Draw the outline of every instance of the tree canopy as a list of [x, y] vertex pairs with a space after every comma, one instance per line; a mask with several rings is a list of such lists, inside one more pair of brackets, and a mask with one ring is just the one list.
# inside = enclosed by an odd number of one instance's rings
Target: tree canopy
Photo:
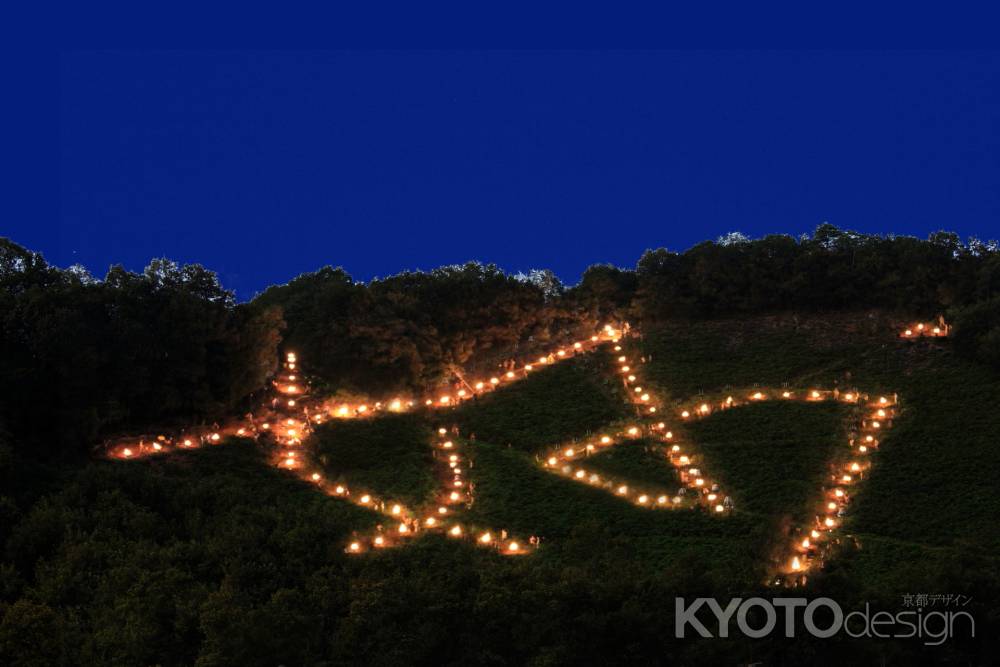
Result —
[[103, 279], [96, 279], [80, 267], [58, 268], [47, 264], [40, 254], [0, 238], [0, 411], [20, 440], [44, 451], [78, 449], [111, 431], [191, 420], [210, 420], [232, 411], [263, 385], [276, 366], [279, 345], [303, 352], [317, 376], [331, 388], [376, 394], [408, 389], [417, 391], [451, 380], [456, 370], [475, 363], [490, 367], [544, 344], [588, 333], [608, 320], [629, 319], [640, 323], [675, 318], [717, 317], [774, 311], [879, 308], [929, 317], [948, 312], [954, 321], [957, 350], [996, 365], [1000, 356], [1000, 317], [996, 303], [1000, 289], [1000, 252], [996, 242], [962, 241], [954, 233], [936, 232], [924, 241], [913, 237], [862, 234], [823, 224], [810, 236], [773, 235], [751, 240], [737, 232], [678, 253], [662, 248], [645, 251], [633, 270], [600, 263], [588, 268], [577, 285], [566, 287], [548, 270], [512, 275], [494, 266], [473, 262], [358, 282], [340, 268], [325, 267], [266, 290], [249, 303], [239, 304], [211, 270], [158, 257], [139, 274], [114, 265]]

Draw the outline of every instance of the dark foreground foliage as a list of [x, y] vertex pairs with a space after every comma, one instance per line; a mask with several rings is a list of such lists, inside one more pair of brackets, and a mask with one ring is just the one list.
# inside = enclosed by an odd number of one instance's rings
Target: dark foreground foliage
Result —
[[[917, 642], [796, 638], [681, 640], [674, 638], [674, 597], [772, 596], [776, 591], [759, 587], [746, 567], [754, 562], [753, 541], [766, 536], [749, 518], [723, 522], [695, 514], [639, 510], [611, 496], [540, 471], [525, 454], [478, 443], [476, 471], [482, 487], [482, 513], [495, 513], [505, 526], [547, 535], [542, 552], [529, 558], [508, 558], [442, 537], [428, 537], [406, 548], [358, 558], [343, 554], [345, 539], [379, 519], [266, 466], [252, 444], [228, 444], [175, 457], [129, 463], [98, 463], [55, 473], [35, 498], [4, 498], [13, 520], [6, 523], [0, 618], [0, 663], [14, 665], [193, 664], [207, 665], [339, 664], [736, 664], [753, 660], [782, 664], [919, 664], [948, 659], [981, 664], [991, 663], [990, 602], [998, 597], [996, 560], [945, 550], [932, 559], [917, 544], [878, 545], [874, 564], [867, 535], [863, 552], [845, 554], [832, 573], [818, 581], [807, 595], [831, 595], [847, 608], [862, 608], [864, 603], [898, 610], [900, 591], [941, 589], [973, 596], [980, 640], [930, 649]], [[902, 580], [895, 571], [898, 557], [917, 560]], [[495, 483], [507, 485], [511, 493], [486, 488]], [[3, 469], [5, 483], [14, 471]]]

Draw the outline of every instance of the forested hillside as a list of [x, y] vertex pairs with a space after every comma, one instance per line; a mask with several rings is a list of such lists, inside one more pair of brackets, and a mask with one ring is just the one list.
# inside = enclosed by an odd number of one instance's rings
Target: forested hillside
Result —
[[937, 233], [928, 240], [862, 235], [824, 225], [810, 238], [771, 236], [752, 241], [734, 235], [678, 253], [662, 249], [646, 251], [633, 271], [599, 264], [589, 268], [578, 285], [566, 287], [547, 270], [516, 276], [476, 263], [358, 283], [342, 270], [326, 268], [269, 289], [249, 303], [237, 305], [212, 272], [198, 265], [181, 265], [157, 258], [139, 275], [116, 265], [100, 280], [79, 267], [61, 269], [48, 265], [41, 256], [6, 240], [0, 242], [0, 351], [0, 405], [10, 430], [56, 451], [73, 450], [110, 432], [193, 418], [211, 420], [235, 409], [274, 372], [279, 344], [299, 350], [313, 362], [313, 372], [332, 386], [376, 394], [402, 388], [421, 388], [448, 380], [455, 371], [476, 362], [487, 367], [551, 341], [592, 330], [609, 318], [644, 323], [671, 319], [771, 312], [875, 308], [928, 318], [948, 313], [958, 350], [992, 364], [1000, 363], [1000, 251], [994, 243], [962, 242], [953, 234]]
[[[9, 240], [0, 245], [0, 665], [148, 664], [733, 664], [753, 661], [828, 664], [988, 663], [997, 652], [1000, 585], [993, 472], [1000, 463], [994, 402], [1000, 393], [1000, 247], [939, 232], [927, 240], [861, 235], [824, 225], [807, 239], [776, 235], [753, 241], [734, 235], [680, 252], [649, 250], [632, 269], [593, 265], [577, 285], [565, 286], [548, 271], [515, 276], [478, 262], [358, 283], [341, 269], [321, 268], [239, 304], [206, 268], [156, 259], [140, 274], [116, 266], [100, 279], [78, 267], [58, 268]], [[538, 453], [636, 415], [621, 387], [604, 379], [616, 364], [604, 348], [544, 368], [460, 406], [318, 425], [311, 439], [325, 475], [355, 479], [416, 504], [433, 492], [431, 435], [444, 426], [460, 431], [475, 466], [465, 472], [477, 487], [472, 519], [543, 539], [537, 553], [511, 559], [438, 534], [360, 558], [344, 552], [345, 540], [383, 520], [375, 513], [326, 495], [270, 464], [262, 444], [235, 437], [223, 445], [129, 461], [108, 461], [96, 449], [109, 437], [168, 432], [177, 425], [208, 424], [256, 410], [288, 349], [305, 361], [313, 392], [376, 397], [456, 386], [467, 377], [485, 377], [596, 330], [609, 321], [628, 322], [637, 333], [628, 352], [643, 362], [648, 384], [673, 407], [734, 386], [858, 386], [901, 395], [901, 410], [845, 520], [846, 542], [805, 591], [851, 604], [898, 604], [900, 593], [966, 593], [979, 623], [976, 637], [930, 650], [920, 643], [736, 637], [712, 642], [673, 639], [674, 596], [770, 595], [760, 570], [775, 531], [798, 514], [832, 442], [844, 434], [841, 408], [773, 403], [712, 416], [683, 430], [734, 489], [737, 510], [720, 520], [696, 511], [651, 512], [540, 469]], [[654, 486], [676, 486], [677, 476], [641, 437], [593, 457], [593, 469]], [[900, 326], [941, 317], [950, 325], [948, 338], [900, 338]]]

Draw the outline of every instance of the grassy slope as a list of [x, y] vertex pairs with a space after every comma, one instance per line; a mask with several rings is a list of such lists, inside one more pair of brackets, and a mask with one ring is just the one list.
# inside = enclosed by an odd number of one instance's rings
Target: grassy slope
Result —
[[587, 458], [584, 463], [586, 468], [605, 475], [672, 491], [680, 487], [680, 481], [675, 468], [664, 455], [662, 443], [652, 440], [628, 440]]
[[[690, 560], [700, 561], [718, 577], [739, 580], [751, 577], [761, 533], [755, 521], [741, 516], [720, 519], [698, 511], [643, 510], [606, 492], [553, 475], [542, 470], [527, 456], [517, 451], [480, 442], [474, 447], [475, 466], [472, 472], [475, 479], [477, 500], [470, 513], [471, 522], [505, 528], [520, 535], [541, 535], [546, 541], [548, 556], [573, 562], [592, 558], [596, 550], [621, 547], [626, 549], [638, 566], [656, 568], [676, 566]], [[600, 542], [572, 539], [580, 533], [601, 536]]]
[[687, 431], [707, 461], [706, 468], [736, 500], [739, 509], [769, 516], [790, 515], [800, 519], [809, 514], [809, 501], [816, 498], [836, 446], [844, 446], [843, 421], [847, 411], [843, 406], [831, 403], [810, 404], [773, 402], [752, 405], [717, 413], [707, 419], [687, 425]]
[[653, 354], [648, 376], [677, 399], [727, 385], [746, 386], [757, 382], [831, 386], [834, 382], [879, 391], [898, 391], [903, 401], [903, 415], [888, 434], [874, 458], [876, 466], [853, 505], [848, 527], [859, 534], [863, 548], [847, 565], [866, 585], [886, 588], [901, 582], [917, 583], [951, 568], [955, 558], [964, 557], [989, 561], [1000, 546], [1000, 523], [995, 520], [1000, 507], [993, 471], [1000, 469], [1000, 413], [993, 407], [992, 398], [1000, 395], [1000, 378], [993, 372], [954, 356], [946, 343], [903, 343], [889, 331], [859, 314], [842, 318], [760, 319], [667, 325], [642, 341], [645, 352]]
[[503, 445], [509, 444], [518, 450], [532, 452], [587, 434], [628, 413], [628, 408], [614, 383], [604, 380], [608, 376], [604, 371], [612, 361], [607, 351], [599, 351], [592, 354], [581, 356], [533, 373], [527, 378], [515, 384], [500, 389], [474, 402], [465, 403], [453, 413], [464, 435], [474, 434], [478, 439]]
[[14, 528], [9, 545], [21, 572], [33, 574], [30, 583], [5, 576], [5, 596], [18, 590], [47, 614], [53, 613], [49, 649], [56, 655], [61, 649], [76, 656], [71, 664], [193, 664], [197, 656], [216, 651], [215, 640], [239, 643], [244, 665], [255, 654], [295, 656], [298, 648], [282, 644], [281, 633], [238, 627], [232, 618], [215, 617], [213, 609], [224, 602], [230, 616], [236, 606], [246, 611], [245, 622], [252, 616], [270, 619], [275, 631], [283, 610], [273, 606], [272, 594], [301, 588], [308, 580], [319, 591], [337, 584], [350, 557], [342, 553], [349, 533], [375, 524], [376, 515], [317, 493], [312, 486], [271, 467], [251, 442], [240, 442], [131, 462], [96, 462], [67, 473], [58, 490], [30, 509]]
[[[537, 558], [503, 559], [443, 538], [417, 541], [412, 547], [352, 561], [341, 552], [348, 533], [377, 523], [376, 516], [318, 493], [310, 486], [268, 466], [251, 445], [215, 447], [143, 461], [94, 463], [74, 472], [16, 519], [7, 547], [20, 572], [0, 571], [5, 599], [22, 597], [59, 612], [46, 636], [75, 647], [86, 659], [72, 664], [190, 664], [200, 657], [207, 664], [257, 664], [266, 656], [280, 656], [290, 664], [311, 664], [322, 647], [345, 663], [358, 663], [380, 654], [384, 664], [447, 662], [448, 651], [488, 636], [491, 651], [504, 646], [513, 665], [538, 657], [515, 654], [524, 638], [534, 647], [572, 635], [577, 663], [598, 655], [625, 655], [615, 636], [667, 641], [673, 595], [705, 594], [699, 576], [740, 584], [754, 581], [760, 546], [772, 536], [769, 525], [740, 515], [722, 521], [695, 513], [641, 510], [597, 490], [543, 472], [525, 452], [598, 427], [622, 413], [612, 393], [583, 413], [575, 412], [594, 376], [558, 368], [457, 411], [466, 427], [481, 422], [475, 446], [477, 497], [472, 519], [524, 535], [543, 534], [546, 547]], [[864, 547], [833, 562], [834, 574], [846, 577], [834, 596], [844, 604], [868, 592], [967, 593], [979, 601], [996, 601], [998, 528], [994, 473], [1000, 463], [1000, 417], [989, 400], [1000, 395], [1000, 377], [955, 358], [943, 347], [898, 344], [889, 334], [844, 336], [817, 324], [797, 333], [769, 319], [669, 327], [643, 343], [655, 356], [647, 372], [677, 399], [726, 385], [781, 382], [830, 384], [849, 370], [860, 387], [901, 392], [905, 408], [876, 457], [877, 466], [852, 508], [851, 526]], [[396, 458], [379, 456], [373, 472], [390, 478], [400, 473]], [[664, 588], [632, 576], [652, 573], [674, 577]], [[361, 423], [351, 445], [377, 440]], [[526, 404], [521, 390], [536, 392], [537, 404]], [[732, 412], [732, 418], [752, 419], [752, 413]], [[666, 655], [659, 647], [642, 655]], [[414, 416], [413, 431], [425, 428]]]
[[411, 506], [419, 505], [429, 497], [434, 488], [433, 465], [430, 428], [416, 415], [387, 415], [377, 419], [363, 420], [331, 421], [319, 427], [313, 436], [320, 462], [330, 479], [341, 479], [356, 487], [365, 488], [378, 494], [401, 500]]

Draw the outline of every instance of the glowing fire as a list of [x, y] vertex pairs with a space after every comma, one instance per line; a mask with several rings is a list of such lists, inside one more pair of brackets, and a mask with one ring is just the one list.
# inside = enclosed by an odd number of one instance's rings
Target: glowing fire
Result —
[[[284, 437], [270, 443], [289, 448], [301, 444], [312, 423], [320, 423], [328, 414], [343, 417], [383, 411], [401, 412], [416, 403], [397, 397], [385, 403], [364, 404], [314, 407], [305, 397], [299, 400], [282, 394], [309, 394], [308, 380], [292, 374], [276, 377], [271, 386], [280, 395], [282, 407], [294, 408], [304, 402], [305, 421], [280, 418]], [[728, 509], [729, 499], [723, 504], [718, 501], [723, 496], [716, 485], [696, 468], [689, 467], [693, 457], [679, 454], [680, 445], [672, 445], [670, 461], [683, 468], [684, 482], [693, 488], [693, 497], [689, 496], [687, 506], [698, 507], [703, 497], [713, 513], [723, 514]], [[825, 515], [817, 518], [821, 522], [804, 537], [793, 543], [793, 548], [813, 549], [822, 535], [819, 530], [834, 531], [838, 525], [838, 511], [846, 505], [846, 494], [842, 487], [824, 490]], [[599, 485], [602, 478], [582, 469], [559, 468], [560, 459], [572, 459], [582, 452], [575, 447], [583, 447], [588, 454], [596, 450], [595, 443], [562, 448], [546, 459], [546, 467], [567, 474], [579, 481]], [[635, 398], [637, 413], [656, 414], [655, 398], [642, 387], [629, 363], [628, 355], [617, 356], [618, 366]], [[625, 483], [606, 484], [609, 491], [632, 500], [639, 506], [664, 506], [685, 504], [682, 496], [636, 494]], [[278, 467], [298, 468], [302, 478], [319, 484], [324, 478], [319, 472], [307, 472], [311, 464], [308, 451], [303, 446], [298, 457], [295, 451], [278, 452]], [[870, 416], [859, 415], [860, 428], [878, 429], [891, 425], [883, 421], [892, 418], [886, 408], [899, 400], [880, 396], [871, 406]], [[436, 526], [443, 520], [428, 515], [420, 524], [411, 524], [409, 519], [401, 519], [387, 537], [376, 536], [368, 543], [378, 547], [398, 545], [391, 534], [409, 535], [414, 532], [417, 525]], [[444, 490], [451, 502], [472, 501], [472, 494], [464, 495], [457, 490], [464, 487], [458, 455], [452, 454], [447, 458], [451, 479]], [[473, 385], [468, 384], [450, 394], [431, 394], [425, 403], [432, 408], [436, 405], [451, 407], [473, 391], [483, 391], [487, 386], [486, 381], [478, 381]], [[147, 446], [147, 441], [119, 449], [117, 457], [128, 458], [162, 451], [174, 440], [162, 435]], [[257, 436], [252, 418], [248, 425], [225, 426], [224, 430], [200, 436], [202, 442], [220, 443], [224, 433], [250, 437]], [[522, 551], [523, 547], [516, 541], [507, 541], [506, 533], [495, 536], [489, 531], [474, 538], [483, 545], [494, 544], [507, 554]], [[819, 388], [808, 390], [807, 397], [818, 401], [825, 397], [840, 397], [844, 402], [868, 401], [868, 395], [852, 392], [823, 391]], [[715, 404], [723, 408], [735, 405], [733, 396], [728, 396], [721, 404], [710, 401], [682, 411], [681, 416], [686, 419], [695, 414], [708, 416]], [[865, 470], [859, 462], [848, 462], [839, 478], [835, 474], [833, 479], [845, 485], [854, 482], [854, 476]], [[538, 357], [537, 364], [554, 364], [554, 357], [565, 358], [567, 351], [583, 349], [583, 343], [575, 342], [571, 348], [557, 349]], [[357, 499], [359, 504], [385, 512], [386, 505], [365, 493]], [[514, 370], [506, 370], [487, 381], [494, 387], [501, 383], [501, 378], [515, 382], [519, 375]], [[914, 327], [918, 335], [941, 335], [941, 328], [918, 324]], [[809, 561], [795, 556], [788, 565], [795, 573], [809, 568]], [[663, 433], [663, 441], [673, 439], [673, 432], [665, 431], [666, 423], [647, 424], [649, 428]], [[365, 551], [365, 541], [352, 541], [347, 548], [350, 553]], [[619, 343], [618, 333], [609, 324], [605, 329], [606, 340]], [[388, 514], [401, 518], [405, 511], [401, 505], [393, 504], [388, 507]], [[463, 536], [463, 526], [453, 523], [446, 533], [454, 537]], [[286, 355], [286, 368], [294, 372], [297, 357], [291, 352]], [[332, 490], [332, 495], [349, 496], [346, 486], [337, 484]], [[639, 435], [642, 425], [625, 427], [623, 433], [632, 436]], [[764, 400], [769, 396], [761, 389], [750, 394], [751, 400]], [[607, 446], [615, 443], [611, 436], [603, 435], [594, 441]], [[877, 444], [872, 434], [862, 434], [861, 443]], [[193, 447], [196, 443], [190, 438], [176, 441], [183, 447]], [[454, 443], [450, 440], [439, 443], [443, 449], [453, 449]], [[442, 516], [449, 513], [445, 506], [439, 506], [436, 514]], [[785, 390], [780, 395], [786, 399], [794, 397], [793, 391]], [[270, 423], [265, 421], [260, 424], [261, 431], [270, 430]], [[859, 443], [856, 451], [866, 453], [869, 447]], [[532, 363], [520, 367], [525, 371], [532, 371]], [[445, 436], [448, 429], [439, 427], [438, 434]], [[319, 485], [320, 489], [331, 494], [330, 487]], [[263, 413], [275, 419], [275, 414], [265, 409]], [[276, 408], [279, 399], [275, 398], [269, 407]], [[907, 329], [904, 335], [914, 335], [914, 329]], [[614, 351], [621, 352], [622, 345], [614, 345]], [[830, 536], [831, 544], [841, 541]], [[591, 340], [598, 343], [599, 337], [594, 335]]]

